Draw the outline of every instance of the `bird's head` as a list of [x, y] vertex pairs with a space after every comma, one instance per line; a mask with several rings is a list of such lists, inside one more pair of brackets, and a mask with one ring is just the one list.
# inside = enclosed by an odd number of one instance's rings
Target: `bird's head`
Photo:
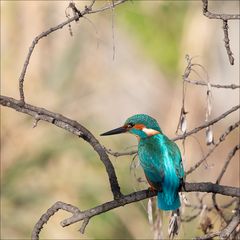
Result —
[[100, 135], [103, 136], [112, 135], [116, 134], [125, 133], [127, 132], [136, 135], [137, 137], [144, 138], [149, 137], [157, 134], [162, 133], [162, 132], [156, 120], [153, 118], [145, 114], [136, 114], [138, 115], [133, 115], [133, 116], [127, 119], [123, 126], [120, 127], [109, 131], [102, 134]]

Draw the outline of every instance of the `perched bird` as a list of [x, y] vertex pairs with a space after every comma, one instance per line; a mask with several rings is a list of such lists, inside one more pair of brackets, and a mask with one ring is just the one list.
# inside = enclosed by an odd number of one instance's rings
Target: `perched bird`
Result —
[[147, 180], [153, 190], [157, 191], [157, 198], [158, 208], [162, 210], [177, 210], [180, 206], [180, 201], [178, 192], [183, 180], [184, 175], [184, 171], [182, 163], [181, 154], [177, 145], [166, 136], [163, 133], [156, 120], [145, 114], [137, 114], [127, 119], [123, 126], [101, 134], [103, 136], [124, 133], [128, 132], [137, 136], [138, 140], [138, 153], [139, 159]]

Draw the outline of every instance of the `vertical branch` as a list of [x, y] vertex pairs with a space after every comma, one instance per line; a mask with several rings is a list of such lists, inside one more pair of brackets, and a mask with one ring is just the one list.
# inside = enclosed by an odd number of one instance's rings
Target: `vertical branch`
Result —
[[227, 20], [223, 20], [223, 26], [224, 38], [225, 46], [229, 60], [230, 64], [233, 65], [234, 65], [234, 59], [233, 54], [230, 48], [230, 43], [228, 31], [229, 27], [228, 26], [228, 22]]
[[202, 0], [203, 4], [203, 15], [209, 18], [210, 19], [219, 19], [223, 20], [223, 25], [224, 37], [225, 47], [228, 55], [229, 61], [231, 65], [234, 65], [234, 60], [232, 51], [231, 51], [229, 42], [230, 42], [228, 34], [228, 20], [235, 20], [240, 19], [240, 14], [219, 14], [213, 13], [208, 10], [208, 0]]
[[35, 47], [41, 38], [48, 36], [51, 33], [62, 28], [66, 25], [67, 25], [71, 22], [78, 19], [80, 17], [76, 15], [77, 16], [72, 17], [60, 24], [55, 27], [53, 27], [48, 30], [44, 32], [43, 32], [34, 38], [30, 47], [21, 72], [19, 79], [19, 88], [20, 100], [22, 103], [23, 104], [25, 103], [24, 86], [24, 81], [26, 73], [30, 60], [30, 59], [35, 48]]

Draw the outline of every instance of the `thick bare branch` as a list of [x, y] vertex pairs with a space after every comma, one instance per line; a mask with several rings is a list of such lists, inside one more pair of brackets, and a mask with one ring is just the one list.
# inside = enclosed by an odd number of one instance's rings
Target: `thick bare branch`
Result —
[[32, 230], [32, 235], [31, 239], [34, 240], [35, 240], [39, 239], [39, 235], [41, 230], [43, 227], [43, 225], [47, 223], [50, 218], [51, 217], [59, 210], [61, 209], [68, 212], [72, 213], [74, 217], [76, 214], [80, 214], [81, 212], [78, 208], [70, 204], [67, 204], [63, 202], [57, 201], [53, 206], [48, 209], [46, 213], [44, 213], [35, 225], [33, 231]]
[[40, 108], [32, 105], [26, 104], [22, 105], [22, 102], [12, 98], [3, 96], [0, 96], [0, 104], [14, 109], [19, 112], [29, 115], [38, 120], [42, 120], [53, 124], [58, 127], [62, 128], [71, 133], [86, 140], [94, 149], [98, 154], [101, 160], [105, 166], [109, 179], [111, 189], [115, 199], [121, 197], [120, 187], [118, 183], [115, 171], [113, 166], [110, 160], [103, 147], [90, 131], [88, 130], [79, 123], [78, 122], [65, 117], [63, 115], [51, 112], [43, 108]]
[[[120, 198], [100, 205], [90, 209], [83, 211], [77, 210], [77, 206], [73, 209], [77, 211], [77, 213], [73, 212], [73, 216], [69, 218], [62, 221], [61, 224], [64, 227], [83, 220], [84, 221], [81, 229], [85, 230], [86, 225], [91, 218], [95, 216], [119, 207], [148, 198], [155, 196], [156, 192], [149, 190], [144, 190], [132, 193], [128, 195], [124, 195]], [[181, 191], [190, 192], [209, 192], [216, 193], [228, 196], [236, 197], [240, 197], [240, 189], [238, 188], [228, 186], [224, 186], [207, 182], [201, 183], [185, 183]], [[68, 204], [63, 203], [63, 208], [58, 207], [62, 205], [58, 203], [55, 204], [44, 214], [42, 216], [34, 228], [34, 232], [32, 234], [34, 240], [39, 238], [39, 234], [43, 226], [55, 212], [61, 209], [65, 210]], [[45, 223], [42, 219], [46, 219]], [[52, 213], [51, 215], [48, 213]]]
[[[38, 122], [41, 120], [51, 123], [83, 139], [89, 143], [98, 154], [106, 169], [114, 200], [104, 203], [93, 208], [81, 211], [75, 206], [61, 202], [57, 202], [43, 214], [35, 226], [32, 233], [32, 239], [37, 240], [42, 228], [55, 213], [61, 209], [72, 213], [72, 216], [62, 221], [61, 225], [65, 227], [77, 222], [82, 221], [80, 232], [84, 233], [86, 227], [92, 217], [122, 206], [148, 198], [155, 196], [157, 193], [149, 190], [143, 190], [126, 195], [122, 195], [116, 175], [115, 170], [107, 154], [113, 155], [116, 157], [135, 154], [138, 152], [134, 151], [120, 153], [114, 152], [103, 147], [91, 132], [79, 123], [64, 116], [47, 110], [43, 108], [38, 107], [25, 103], [24, 81], [30, 60], [34, 50], [39, 41], [50, 34], [68, 25], [72, 22], [77, 21], [86, 14], [91, 14], [101, 12], [110, 9], [114, 10], [115, 6], [127, 1], [125, 0], [112, 1], [100, 8], [95, 10], [93, 8], [96, 0], [92, 0], [88, 6], [81, 12], [72, 1], [69, 5], [73, 12], [73, 17], [67, 16], [67, 20], [43, 32], [34, 38], [27, 54], [19, 79], [19, 87], [20, 101], [6, 96], [0, 96], [0, 104], [31, 116], [35, 119], [34, 127], [36, 127]], [[215, 207], [219, 211], [219, 207], [216, 202], [216, 194], [220, 194], [233, 197], [236, 197], [225, 206], [229, 206], [240, 197], [240, 189], [235, 187], [218, 185], [227, 168], [233, 156], [240, 147], [238, 144], [230, 153], [215, 184], [210, 182], [192, 183], [185, 183], [181, 190], [187, 192], [203, 192], [212, 193], [214, 206], [205, 209], [211, 210]], [[208, 9], [208, 0], [203, 0], [203, 14], [210, 19], [220, 19], [223, 21], [224, 41], [230, 63], [234, 64], [233, 54], [230, 49], [228, 31], [228, 20], [240, 19], [240, 15], [236, 14], [219, 14], [211, 13]], [[240, 105], [237, 105], [211, 121], [206, 120], [204, 124], [193, 129], [173, 139], [174, 142], [181, 139], [185, 140], [189, 136], [216, 123], [240, 108]], [[218, 232], [203, 236], [198, 239], [209, 239], [218, 235], [221, 239], [227, 239], [235, 229], [239, 223], [239, 209], [226, 227]], [[188, 79], [191, 72], [191, 67], [199, 64], [192, 64], [190, 58], [188, 58], [188, 65], [184, 73], [183, 78], [185, 85], [185, 81], [196, 85], [209, 86], [218, 88], [235, 89], [240, 88], [240, 85], [223, 85], [206, 83], [201, 81], [192, 81]], [[218, 141], [201, 160], [188, 170], [186, 174], [190, 173], [197, 169], [223, 141], [229, 133], [239, 126], [240, 122], [237, 122], [229, 127], [220, 137]], [[184, 220], [190, 221], [200, 214], [200, 210], [197, 214], [192, 216]], [[201, 198], [200, 206], [196, 206], [195, 209], [203, 210], [203, 203]], [[186, 114], [184, 107], [184, 97], [183, 102], [182, 112]], [[183, 86], [183, 94], [185, 98], [185, 89]], [[198, 65], [205, 71], [203, 67]]]

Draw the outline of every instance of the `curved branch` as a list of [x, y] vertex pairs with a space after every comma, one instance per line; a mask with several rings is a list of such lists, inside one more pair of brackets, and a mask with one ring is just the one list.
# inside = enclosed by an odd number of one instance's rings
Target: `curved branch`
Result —
[[[78, 210], [78, 212], [73, 211], [73, 216], [62, 221], [61, 224], [64, 227], [68, 226], [75, 223], [83, 220], [84, 221], [81, 229], [85, 229], [86, 225], [91, 218], [95, 216], [111, 210], [115, 208], [152, 197], [156, 195], [156, 192], [149, 190], [144, 190], [132, 193], [127, 195], [123, 195], [121, 198], [102, 204], [90, 209], [83, 211]], [[228, 196], [236, 197], [240, 197], [240, 189], [235, 187], [225, 186], [216, 184], [209, 182], [204, 182], [200, 183], [185, 183], [181, 191], [190, 192], [209, 192], [216, 193]], [[70, 211], [65, 207], [69, 205], [63, 202], [63, 208], [59, 208], [60, 204], [57, 202], [45, 213], [42, 216], [35, 226], [32, 235], [34, 240], [38, 239], [38, 235], [41, 230], [43, 226], [55, 212], [61, 209], [68, 211]], [[42, 221], [42, 219], [46, 219], [46, 222]], [[72, 210], [72, 205], [70, 207]], [[56, 206], [57, 203], [57, 208]]]
[[41, 230], [42, 229], [44, 224], [46, 224], [49, 219], [59, 210], [61, 209], [71, 213], [73, 214], [73, 216], [81, 213], [81, 211], [76, 207], [70, 204], [68, 204], [58, 201], [52, 207], [48, 209], [46, 213], [41, 216], [41, 217], [35, 225], [33, 231], [32, 230], [32, 235], [31, 239], [34, 240], [35, 240], [39, 239], [39, 235]]
[[101, 160], [105, 166], [109, 179], [110, 184], [114, 199], [120, 198], [121, 196], [120, 187], [118, 183], [115, 171], [113, 166], [108, 156], [105, 151], [105, 150], [91, 132], [84, 127], [79, 123], [68, 118], [63, 116], [63, 115], [51, 112], [43, 108], [41, 108], [28, 104], [22, 105], [21, 101], [8, 97], [4, 96], [0, 96], [0, 104], [4, 106], [12, 108], [19, 112], [29, 115], [36, 119], [37, 121], [42, 120], [53, 124], [58, 127], [59, 127], [83, 139], [89, 143], [94, 149], [98, 154]]
[[74, 16], [56, 26], [52, 27], [47, 30], [36, 36], [32, 42], [25, 60], [23, 66], [19, 79], [19, 89], [20, 99], [23, 105], [25, 103], [24, 86], [24, 81], [26, 73], [30, 60], [31, 57], [36, 45], [41, 39], [58, 30], [69, 24], [74, 21], [78, 21], [79, 19], [80, 18], [87, 14], [91, 14], [101, 12], [110, 9], [126, 1], [127, 0], [119, 0], [118, 2], [114, 3], [114, 6], [110, 4], [105, 7], [101, 8], [97, 10], [92, 10], [93, 4], [94, 6], [95, 1], [92, 1], [89, 6], [86, 6], [84, 11], [79, 11], [72, 2], [69, 5], [70, 9], [71, 7], [74, 13]]

